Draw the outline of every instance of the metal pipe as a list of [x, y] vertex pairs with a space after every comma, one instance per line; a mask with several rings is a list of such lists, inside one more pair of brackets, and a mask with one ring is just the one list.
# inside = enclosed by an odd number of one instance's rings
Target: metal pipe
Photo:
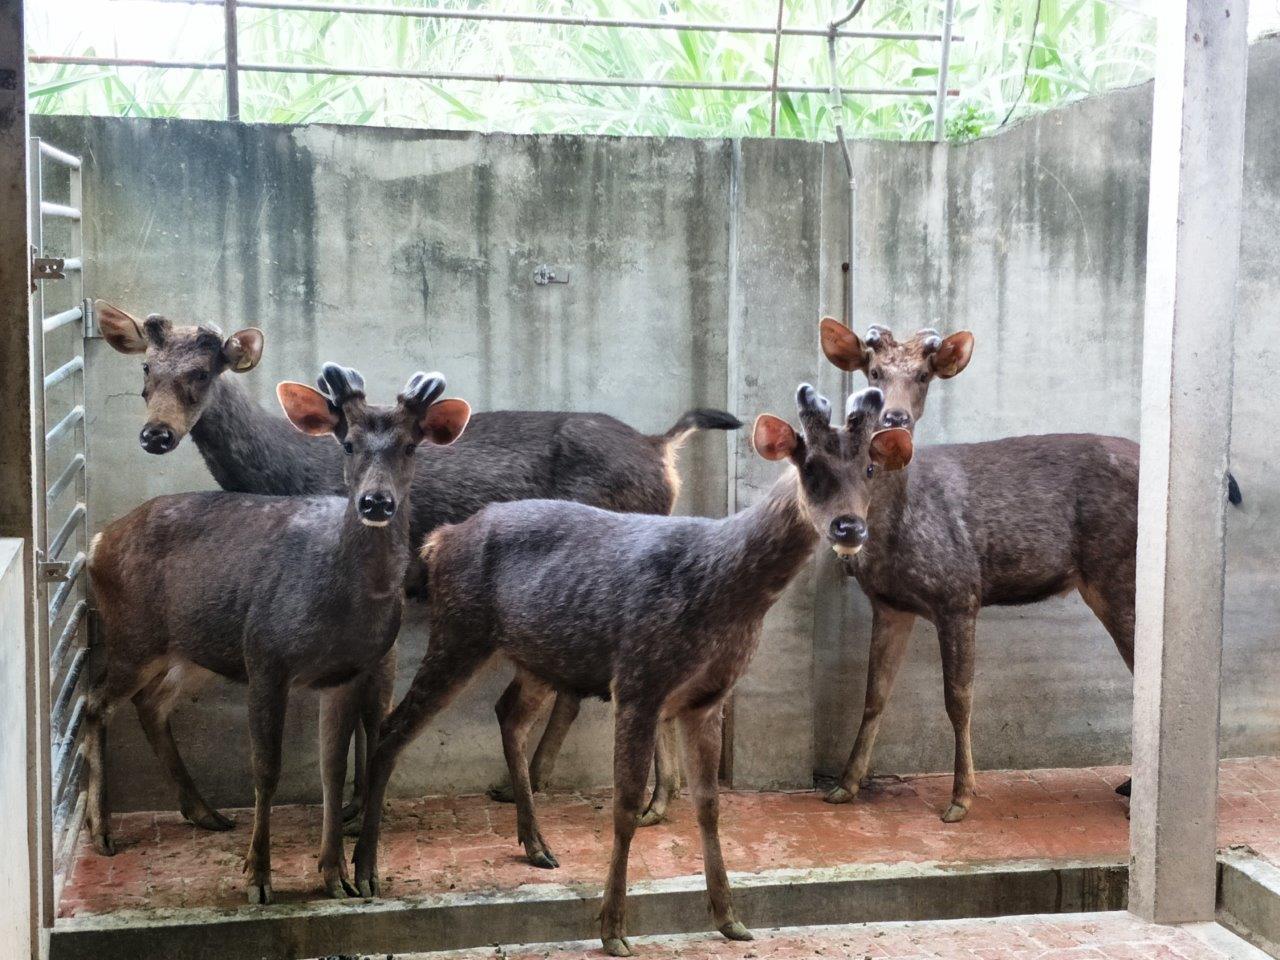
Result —
[[867, 0], [855, 0], [849, 11], [842, 17], [829, 23], [826, 36], [831, 37], [849, 35], [840, 33], [839, 28], [854, 18], [860, 11]]
[[[772, 25], [648, 19], [606, 18], [582, 16], [531, 14], [478, 10], [318, 2], [320, 0], [234, 0], [240, 8], [287, 11], [373, 15], [428, 19], [479, 21], [573, 26], [587, 28], [612, 28], [773, 35], [777, 29]], [[939, 33], [916, 31], [867, 30], [863, 31], [838, 31], [840, 38], [916, 40], [940, 42], [942, 38]], [[781, 32], [788, 36], [826, 37], [829, 33], [827, 28], [787, 27]], [[221, 5], [224, 0], [184, 0], [193, 4]]]
[[76, 356], [59, 367], [44, 378], [44, 383], [46, 391], [58, 385], [76, 373], [83, 370], [84, 366], [82, 357]]
[[84, 716], [85, 697], [81, 696], [76, 700], [74, 709], [65, 729], [57, 739], [57, 745], [55, 751], [53, 786], [55, 795], [59, 792], [66, 779], [70, 766], [78, 752], [78, 746], [76, 742]]
[[65, 416], [46, 434], [45, 439], [46, 450], [52, 447], [63, 435], [67, 431], [76, 425], [84, 416], [84, 410], [83, 406], [76, 406]]
[[41, 201], [40, 206], [40, 211], [42, 215], [47, 216], [75, 220], [81, 219], [81, 211], [77, 208], [48, 201]]
[[84, 553], [78, 553], [71, 563], [67, 579], [60, 584], [49, 605], [48, 625], [52, 625], [57, 621], [62, 609], [70, 595], [85, 564], [85, 557]]
[[[74, 532], [77, 525], [84, 522], [86, 514], [85, 507], [82, 503], [77, 503], [49, 545], [48, 558], [52, 560], [58, 556]], [[69, 576], [68, 580], [73, 579]]]
[[[836, 48], [838, 26], [848, 21], [859, 12], [865, 0], [858, 0], [842, 20], [831, 22], [827, 42], [830, 77], [831, 107], [837, 136], [848, 177], [847, 189], [848, 201], [846, 232], [847, 259], [844, 265], [843, 287], [843, 323], [852, 330], [854, 260], [856, 251], [856, 217], [857, 185], [852, 158], [844, 129], [843, 106], [844, 93], [839, 82]], [[850, 393], [851, 375], [843, 371], [840, 378], [842, 399]]]
[[[82, 308], [77, 306], [43, 320], [43, 333], [48, 334], [67, 324], [81, 320], [83, 316]], [[64, 269], [69, 268], [64, 265]]]
[[51, 723], [57, 728], [69, 708], [81, 676], [88, 653], [88, 649], [82, 647], [76, 653], [70, 664], [51, 713]]
[[228, 121], [240, 121], [238, 61], [238, 39], [237, 0], [222, 0], [225, 14], [224, 35], [224, 55], [226, 74], [226, 112]]
[[60, 671], [64, 659], [79, 632], [81, 626], [84, 622], [88, 607], [87, 601], [82, 599], [73, 608], [69, 618], [51, 655], [50, 662], [50, 680], [54, 679]]
[[66, 152], [43, 141], [39, 141], [39, 147], [40, 153], [45, 157], [77, 170], [81, 167], [81, 159]]
[[954, 23], [954, 12], [955, 0], [945, 0], [937, 95], [935, 105], [934, 130], [934, 140], [941, 143], [945, 138], [945, 122], [947, 89], [952, 31]]
[[85, 463], [85, 458], [83, 454], [77, 453], [55, 481], [49, 486], [46, 496], [46, 505], [52, 505], [58, 497], [75, 478], [78, 471], [83, 470]]
[[785, 0], [779, 0], [774, 43], [771, 84], [772, 84], [770, 115], [770, 137], [776, 136], [777, 128], [778, 85], [780, 61], [780, 48], [782, 36]]

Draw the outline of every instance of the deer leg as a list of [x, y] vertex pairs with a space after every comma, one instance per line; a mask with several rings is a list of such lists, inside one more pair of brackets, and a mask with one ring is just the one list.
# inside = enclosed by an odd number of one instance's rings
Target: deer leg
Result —
[[683, 713], [680, 717], [689, 771], [690, 788], [697, 815], [703, 849], [704, 871], [713, 923], [726, 938], [743, 941], [754, 939], [753, 935], [735, 916], [731, 900], [731, 894], [718, 833], [718, 780], [723, 731], [723, 702], [718, 702], [712, 706]]
[[517, 809], [518, 840], [522, 845], [531, 864], [541, 868], [557, 868], [559, 863], [540, 832], [533, 803], [530, 775], [525, 749], [529, 730], [541, 707], [552, 692], [548, 686], [522, 670], [508, 687], [496, 706], [502, 737], [503, 749]]
[[96, 851], [104, 856], [113, 856], [115, 849], [110, 834], [109, 813], [106, 796], [105, 771], [105, 730], [107, 721], [117, 705], [124, 700], [131, 697], [154, 676], [155, 671], [143, 672], [112, 665], [109, 660], [106, 675], [101, 684], [86, 697], [84, 720], [84, 739], [81, 747], [88, 769], [86, 796], [86, 823]]
[[659, 725], [654, 759], [655, 777], [654, 791], [647, 807], [639, 820], [638, 827], [644, 827], [658, 824], [666, 820], [666, 811], [670, 801], [679, 796], [680, 784], [680, 768], [674, 718], [668, 718]]
[[343, 852], [341, 800], [345, 781], [347, 756], [360, 707], [371, 678], [363, 675], [349, 683], [321, 691], [319, 725], [320, 762], [322, 779], [323, 813], [322, 838], [318, 864], [326, 893], [332, 898], [339, 899], [357, 893], [349, 881]]
[[964, 819], [972, 803], [976, 784], [972, 752], [970, 722], [971, 718], [975, 652], [976, 614], [962, 613], [941, 618], [936, 622], [943, 664], [945, 706], [953, 727], [955, 742], [954, 776], [951, 803], [942, 818], [944, 822], [953, 823]]
[[557, 692], [550, 717], [533, 756], [529, 771], [531, 785], [534, 792], [545, 788], [550, 779], [567, 733], [579, 714], [582, 699], [571, 692]]
[[608, 955], [626, 957], [633, 954], [625, 934], [625, 902], [629, 848], [637, 826], [655, 744], [659, 712], [657, 708], [619, 702], [616, 707], [614, 757], [614, 840], [601, 917], [601, 937], [605, 951]]
[[380, 727], [390, 710], [398, 658], [394, 645], [366, 678], [362, 687], [359, 705], [360, 729], [355, 732], [356, 750], [352, 801], [341, 810], [347, 836], [358, 836], [367, 779], [367, 763], [378, 744]]
[[203, 799], [181, 757], [172, 733], [170, 715], [182, 688], [180, 670], [171, 667], [167, 672], [158, 676], [133, 696], [133, 702], [144, 732], [152, 748], [167, 770], [179, 793], [179, 805], [182, 816], [196, 826], [213, 831], [225, 831], [234, 828], [234, 820], [218, 812]]
[[855, 798], [864, 779], [869, 773], [874, 746], [883, 713], [905, 653], [916, 616], [876, 604], [873, 608], [872, 631], [863, 715], [852, 752], [841, 776], [839, 784], [823, 798], [829, 803], [847, 803]]
[[[1086, 582], [1080, 586], [1079, 591], [1086, 603], [1108, 631], [1132, 675], [1134, 667], [1135, 600], [1133, 571], [1118, 571], [1116, 576], [1102, 578], [1098, 583]], [[1127, 779], [1116, 788], [1116, 794], [1127, 797], [1131, 795], [1131, 779]]]
[[432, 624], [432, 641], [407, 693], [382, 724], [377, 749], [371, 752], [366, 778], [365, 810], [359, 839], [354, 852], [355, 878], [360, 897], [373, 897], [379, 895], [380, 883], [377, 873], [377, 849], [386, 791], [396, 760], [403, 749], [493, 655], [493, 646], [465, 635], [453, 637], [447, 628]]
[[250, 903], [269, 904], [272, 899], [271, 876], [270, 814], [272, 801], [279, 782], [284, 722], [289, 690], [287, 679], [281, 675], [250, 672], [248, 699], [252, 766], [255, 794], [254, 824], [243, 872], [248, 875], [247, 894]]

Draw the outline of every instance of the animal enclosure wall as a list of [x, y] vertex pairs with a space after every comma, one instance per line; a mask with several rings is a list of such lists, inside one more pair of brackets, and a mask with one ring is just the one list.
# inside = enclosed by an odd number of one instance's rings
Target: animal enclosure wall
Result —
[[[839, 380], [817, 351], [816, 318], [839, 313], [846, 174], [832, 146], [785, 141], [709, 141], [459, 135], [439, 132], [38, 117], [32, 132], [86, 157], [87, 246], [94, 293], [136, 312], [266, 331], [264, 363], [243, 381], [266, 404], [278, 379], [309, 379], [325, 359], [356, 365], [383, 399], [415, 368], [438, 368], [477, 409], [546, 408], [606, 411], [647, 432], [662, 432], [689, 406], [726, 407], [748, 422], [760, 411], [792, 414], [795, 384], [808, 378], [834, 394]], [[920, 439], [967, 441], [1035, 431], [1137, 433], [1150, 88], [1141, 86], [1046, 115], [992, 139], [964, 146], [857, 143], [860, 196], [854, 326], [971, 328], [978, 338], [972, 364], [958, 379], [934, 384]], [[1280, 81], [1280, 42], [1255, 44], [1251, 66], [1241, 324], [1237, 333], [1234, 470], [1245, 492], [1244, 510], [1231, 510], [1222, 744], [1228, 754], [1275, 752], [1280, 728], [1275, 690], [1280, 551], [1267, 519], [1280, 505], [1274, 434], [1274, 271], [1280, 201], [1280, 103], [1262, 93]], [[974, 743], [980, 767], [1021, 767], [1116, 762], [1128, 756], [1130, 680], [1108, 637], [1078, 597], [986, 613], [980, 621]], [[869, 618], [863, 597], [824, 554], [771, 614], [760, 652], [736, 696], [731, 737], [733, 780], [740, 786], [800, 786], [843, 765], [861, 710]], [[190, 439], [168, 457], [148, 457], [135, 442], [143, 411], [139, 363], [94, 340], [89, 349], [90, 457], [96, 474], [89, 514], [100, 523], [159, 493], [214, 486]], [[398, 792], [475, 791], [499, 779], [503, 767], [492, 707], [506, 676], [494, 668], [438, 720], [396, 771]], [[949, 768], [951, 744], [932, 629], [918, 628], [881, 733], [876, 769], [897, 772]], [[216, 681], [175, 715], [176, 735], [211, 802], [236, 804], [250, 799], [242, 689]], [[695, 436], [681, 453], [682, 511], [718, 515], [759, 497], [779, 471], [750, 454], [745, 434]], [[133, 717], [122, 711], [112, 728], [113, 802], [121, 809], [171, 805], [170, 793]], [[592, 786], [609, 781], [608, 708], [594, 704], [569, 738], [556, 780]], [[294, 697], [280, 800], [317, 797], [314, 702]], [[426, 641], [420, 608], [411, 604], [401, 639], [401, 686], [415, 669]], [[543, 263], [569, 273], [568, 284], [535, 285], [532, 272]]]

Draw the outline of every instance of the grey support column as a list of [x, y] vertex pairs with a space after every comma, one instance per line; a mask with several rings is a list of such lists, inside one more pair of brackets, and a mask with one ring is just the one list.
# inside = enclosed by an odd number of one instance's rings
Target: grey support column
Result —
[[1237, 315], [1247, 44], [1246, 0], [1173, 0], [1161, 4], [1153, 123], [1143, 360], [1132, 804], [1130, 910], [1146, 920], [1167, 923], [1213, 919], [1215, 904], [1216, 809], [1227, 458], [1231, 428], [1233, 336]]

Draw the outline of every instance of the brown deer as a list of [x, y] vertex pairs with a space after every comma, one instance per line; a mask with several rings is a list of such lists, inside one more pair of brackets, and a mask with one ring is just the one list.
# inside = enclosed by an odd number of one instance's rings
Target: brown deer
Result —
[[[955, 733], [955, 767], [952, 798], [943, 821], [963, 820], [974, 799], [974, 770], [970, 731], [978, 613], [983, 606], [1028, 604], [1077, 590], [1112, 638], [1132, 672], [1137, 518], [1138, 445], [1121, 437], [1058, 434], [1009, 438], [989, 442], [918, 447], [912, 466], [874, 487], [862, 541], [843, 558], [846, 571], [856, 578], [872, 605], [872, 634], [863, 717], [851, 755], [838, 784], [825, 798], [829, 803], [851, 802], [869, 772], [877, 730], [916, 618], [923, 617], [935, 625], [941, 649], [946, 709]], [[929, 383], [961, 373], [972, 354], [973, 336], [965, 331], [944, 338], [927, 329], [900, 343], [886, 328], [873, 327], [864, 340], [830, 317], [820, 322], [820, 341], [826, 357], [841, 370], [862, 372], [887, 395], [881, 423], [911, 429], [923, 413]], [[1239, 489], [1229, 474], [1225, 478], [1231, 503], [1240, 503]]]
[[[416, 544], [443, 523], [459, 522], [491, 502], [536, 498], [569, 499], [621, 512], [671, 513], [680, 488], [675, 459], [681, 444], [699, 429], [736, 430], [741, 422], [726, 412], [698, 409], [687, 411], [663, 435], [647, 436], [604, 414], [504, 411], [475, 414], [458, 444], [445, 448], [422, 444], [418, 456], [424, 463], [413, 479], [411, 535]], [[141, 356], [146, 419], [138, 438], [144, 450], [159, 455], [170, 453], [190, 434], [217, 483], [227, 491], [280, 495], [337, 494], [343, 491], [343, 456], [333, 443], [297, 433], [283, 418], [262, 408], [237, 381], [259, 364], [266, 339], [260, 329], [248, 328], [227, 336], [210, 325], [177, 325], [155, 314], [142, 321], [101, 299], [95, 303], [96, 319], [108, 344], [121, 353]], [[535, 789], [549, 779], [557, 754], [580, 705], [570, 691], [558, 696], [530, 770]], [[658, 741], [656, 787], [643, 822], [661, 822], [669, 799], [678, 792], [678, 763], [666, 753], [675, 749], [673, 732], [667, 729]], [[389, 707], [394, 660], [365, 693], [362, 718], [366, 739]], [[227, 829], [233, 823], [201, 801], [194, 823], [212, 829]], [[416, 557], [407, 578], [411, 597], [426, 589]], [[356, 737], [356, 793], [363, 782], [363, 739]], [[344, 812], [349, 819], [359, 813], [359, 796]], [[510, 787], [497, 787], [492, 794], [510, 801]]]
[[279, 776], [285, 711], [291, 686], [316, 688], [321, 694], [320, 730], [324, 825], [319, 864], [327, 893], [340, 898], [350, 891], [342, 849], [340, 810], [348, 747], [369, 673], [378, 671], [392, 647], [400, 624], [404, 578], [411, 559], [409, 500], [418, 445], [453, 443], [468, 421], [470, 407], [459, 399], [437, 400], [445, 385], [441, 375], [414, 374], [393, 408], [367, 404], [360, 375], [330, 363], [321, 376], [327, 395], [299, 383], [281, 383], [277, 393], [290, 423], [308, 437], [332, 437], [345, 462], [347, 496], [269, 496], [220, 492], [157, 497], [107, 526], [93, 541], [88, 569], [105, 636], [106, 674], [87, 700], [84, 747], [89, 767], [87, 822], [97, 850], [112, 854], [103, 775], [104, 724], [113, 707], [131, 697], [152, 746], [179, 787], [184, 813], [197, 822], [212, 814], [195, 790], [172, 737], [168, 716], [178, 696], [198, 678], [214, 674], [247, 683], [255, 797], [254, 830], [245, 864], [250, 902], [271, 902], [270, 808]]
[[901, 428], [875, 432], [884, 397], [873, 387], [850, 399], [843, 424], [831, 426], [829, 403], [805, 383], [797, 394], [801, 433], [779, 418], [763, 414], [753, 428], [754, 449], [766, 459], [791, 464], [764, 500], [723, 520], [613, 513], [584, 505], [544, 500], [491, 505], [462, 524], [443, 527], [432, 535], [422, 551], [429, 570], [431, 643], [410, 689], [383, 725], [379, 747], [370, 760], [368, 806], [355, 856], [357, 886], [364, 896], [378, 893], [376, 854], [385, 790], [398, 753], [486, 662], [500, 654], [517, 665], [518, 681], [500, 706], [503, 747], [516, 790], [519, 840], [532, 861], [551, 854], [536, 818], [523, 756], [525, 736], [539, 706], [554, 690], [613, 699], [614, 706], [614, 843], [601, 920], [604, 948], [614, 956], [629, 956], [624, 917], [628, 851], [640, 813], [648, 766], [660, 718], [675, 717], [682, 728], [691, 789], [703, 842], [704, 868], [714, 925], [729, 939], [752, 939], [734, 915], [718, 834], [717, 778], [721, 748], [723, 703], [757, 649], [763, 617], [824, 537], [838, 548], [855, 542], [874, 488], [911, 458], [911, 435]]

